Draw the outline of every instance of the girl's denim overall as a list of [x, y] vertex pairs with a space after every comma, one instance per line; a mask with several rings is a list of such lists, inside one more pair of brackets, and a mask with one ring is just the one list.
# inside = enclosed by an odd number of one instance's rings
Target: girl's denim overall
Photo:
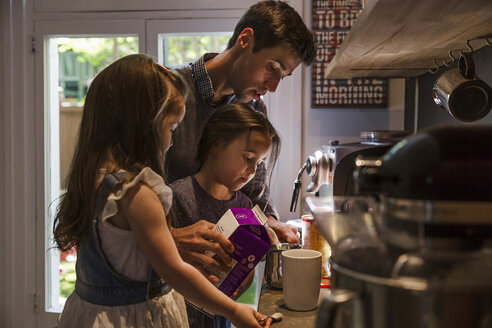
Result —
[[86, 229], [77, 249], [76, 276], [75, 292], [83, 299], [88, 302], [99, 305], [112, 306], [130, 305], [148, 300], [167, 293], [172, 289], [152, 269], [148, 281], [143, 282], [130, 279], [123, 276], [112, 269], [101, 248], [101, 244], [97, 226], [102, 223], [97, 218], [110, 193], [116, 189], [114, 188], [121, 184], [127, 173], [116, 173], [112, 175], [106, 175], [103, 181], [98, 194], [96, 204], [96, 213], [90, 223], [90, 227]]

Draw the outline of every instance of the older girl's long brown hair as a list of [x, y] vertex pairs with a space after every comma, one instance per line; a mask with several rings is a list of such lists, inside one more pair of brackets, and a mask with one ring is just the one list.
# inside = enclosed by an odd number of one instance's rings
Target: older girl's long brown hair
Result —
[[62, 197], [54, 223], [53, 230], [54, 238], [59, 249], [65, 251], [78, 245], [88, 223], [94, 218], [99, 175], [103, 169], [110, 173], [123, 169], [130, 173], [129, 180], [144, 167], [149, 167], [164, 178], [163, 164], [164, 160], [161, 126], [163, 119], [171, 105], [184, 100], [186, 93], [183, 81], [170, 71], [156, 64], [152, 58], [142, 54], [127, 56], [118, 60], [99, 73], [90, 85], [86, 98], [76, 147], [69, 173], [66, 193]]

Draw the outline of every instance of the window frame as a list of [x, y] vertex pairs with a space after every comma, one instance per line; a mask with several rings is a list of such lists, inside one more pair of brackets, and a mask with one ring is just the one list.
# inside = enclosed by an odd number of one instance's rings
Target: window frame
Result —
[[187, 10], [185, 11], [196, 10], [227, 11], [239, 8], [247, 8], [257, 2], [257, 0], [209, 0], [205, 1], [187, 0], [168, 0], [164, 1], [154, 0], [140, 0], [136, 2], [133, 0], [107, 0], [103, 2], [99, 0], [73, 1], [69, 2], [65, 0], [33, 0], [35, 10], [40, 13], [50, 12], [64, 13], [71, 12], [83, 12], [94, 11], [103, 12], [126, 11], [166, 11], [172, 9]]
[[147, 46], [147, 53], [151, 56], [156, 58], [161, 64], [163, 60], [162, 47], [160, 47], [161, 41], [160, 35], [165, 34], [170, 34], [174, 35], [183, 34], [195, 34], [211, 33], [230, 32], [234, 30], [235, 25], [240, 17], [238, 12], [238, 17], [228, 17], [219, 19], [215, 18], [176, 19], [169, 19], [149, 20], [146, 22], [147, 38], [146, 42]]
[[[282, 80], [274, 94], [267, 93], [263, 98], [268, 110], [268, 115], [270, 120], [280, 134], [282, 141], [282, 147], [271, 181], [271, 199], [282, 219], [293, 217], [300, 217], [300, 205], [295, 213], [288, 212], [292, 195], [292, 185], [302, 162], [302, 136], [303, 76], [305, 68], [302, 64], [293, 71], [292, 75]], [[211, 17], [206, 18], [200, 17], [189, 19], [159, 19], [147, 20], [147, 38], [146, 42], [148, 54], [162, 61], [159, 44], [159, 34], [188, 33], [201, 33], [209, 29], [208, 25], [216, 28], [216, 32], [232, 30], [245, 9], [229, 11], [223, 18]], [[303, 18], [303, 0], [293, 0], [288, 2]]]
[[35, 22], [34, 27], [36, 38], [37, 48], [35, 54], [35, 62], [36, 106], [35, 114], [36, 128], [36, 195], [36, 246], [35, 250], [36, 256], [36, 306], [38, 310], [36, 314], [36, 322], [39, 327], [52, 327], [57, 325], [60, 308], [54, 307], [48, 308], [51, 288], [48, 280], [50, 267], [46, 260], [48, 249], [54, 246], [46, 238], [47, 233], [51, 232], [51, 223], [48, 212], [56, 210], [56, 203], [49, 204], [51, 175], [56, 175], [56, 171], [51, 173], [50, 158], [56, 151], [56, 147], [51, 153], [51, 140], [56, 139], [57, 135], [51, 135], [49, 127], [52, 120], [49, 113], [50, 103], [59, 99], [52, 99], [57, 93], [49, 90], [50, 84], [48, 71], [50, 70], [50, 51], [49, 46], [51, 38], [62, 37], [99, 37], [136, 36], [139, 40], [139, 52], [145, 52], [145, 20], [108, 20], [104, 21], [77, 20], [73, 21], [65, 21], [49, 22], [43, 21]]
[[[28, 186], [34, 189], [36, 202], [35, 206], [36, 222], [31, 232], [35, 239], [27, 245], [16, 245], [20, 247], [27, 247], [27, 253], [34, 253], [35, 263], [34, 314], [29, 314], [23, 320], [32, 322], [34, 315], [37, 327], [53, 327], [57, 325], [58, 312], [46, 311], [46, 298], [49, 291], [46, 287], [47, 269], [45, 265], [45, 257], [48, 247], [45, 235], [45, 231], [51, 231], [51, 227], [46, 218], [48, 207], [46, 201], [48, 191], [45, 183], [46, 171], [49, 167], [45, 152], [49, 147], [47, 132], [48, 117], [46, 117], [45, 109], [50, 100], [45, 94], [48, 83], [45, 64], [48, 60], [47, 55], [47, 38], [68, 36], [87, 37], [103, 37], [123, 35], [139, 36], [139, 52], [146, 53], [157, 59], [159, 55], [159, 33], [188, 33], [207, 30], [215, 32], [231, 31], [239, 18], [251, 3], [241, 3], [241, 7], [218, 12], [207, 10], [153, 12], [105, 13], [99, 12], [95, 15], [80, 13], [71, 13], [61, 16], [55, 13], [36, 15], [33, 20], [34, 73], [34, 105], [30, 114], [34, 119], [34, 156], [35, 165], [33, 183]], [[301, 64], [292, 75], [281, 82], [275, 94], [265, 96], [264, 100], [269, 110], [269, 117], [282, 136], [282, 151], [272, 181], [272, 200], [281, 211], [281, 218], [287, 218], [291, 191], [291, 186], [301, 162], [302, 76], [304, 69]], [[302, 16], [303, 0], [288, 1]]]

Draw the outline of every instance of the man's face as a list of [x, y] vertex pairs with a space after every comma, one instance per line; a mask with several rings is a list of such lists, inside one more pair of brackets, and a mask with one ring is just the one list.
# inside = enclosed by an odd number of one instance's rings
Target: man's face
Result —
[[299, 65], [301, 61], [295, 53], [285, 44], [281, 44], [277, 46], [269, 48], [265, 48], [255, 53], [252, 52], [254, 42], [250, 42], [247, 47], [243, 50], [240, 56], [233, 66], [230, 77], [232, 87], [237, 99], [241, 102], [248, 102], [253, 99], [258, 99], [267, 92], [275, 92], [281, 79], [292, 74], [293, 70]]

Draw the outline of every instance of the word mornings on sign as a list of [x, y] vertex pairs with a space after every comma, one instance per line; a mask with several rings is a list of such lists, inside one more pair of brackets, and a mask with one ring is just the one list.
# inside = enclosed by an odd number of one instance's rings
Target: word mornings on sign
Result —
[[379, 106], [386, 103], [386, 80], [376, 79], [354, 79], [350, 80], [325, 80], [322, 85], [315, 86], [315, 92], [312, 101], [313, 104], [335, 104], [343, 106], [357, 106], [361, 105], [368, 106]]

